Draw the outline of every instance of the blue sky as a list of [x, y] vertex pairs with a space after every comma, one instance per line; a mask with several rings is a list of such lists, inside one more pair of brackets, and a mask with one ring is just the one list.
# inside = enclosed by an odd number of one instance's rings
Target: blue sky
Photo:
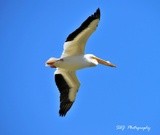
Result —
[[[152, 1], [148, 0], [108, 0], [102, 1], [94, 0], [90, 1], [78, 0], [77, 1], [51, 0], [41, 1], [43, 0], [29, 0], [25, 1], [19, 0], [0, 0], [0, 43], [1, 47], [0, 52], [1, 63], [0, 70], [1, 73], [0, 78], [1, 82], [0, 89], [0, 134], [3, 135], [62, 135], [66, 134], [75, 135], [108, 135], [123, 135], [127, 134], [132, 135], [137, 135], [156, 134], [160, 133], [159, 129], [160, 119], [160, 109], [159, 105], [160, 101], [160, 71], [159, 73], [160, 65], [159, 61], [160, 55], [160, 2], [157, 0]], [[59, 93], [54, 82], [53, 77], [54, 69], [46, 68], [44, 63], [51, 56], [59, 57], [62, 51], [63, 44], [68, 34], [74, 30], [90, 15], [99, 7], [101, 10], [101, 19], [97, 30], [91, 37], [87, 43], [86, 49], [86, 53], [92, 53], [102, 58], [109, 60], [117, 65], [117, 69], [101, 66], [83, 70], [76, 72], [81, 83], [81, 86], [74, 104], [66, 117], [62, 118], [58, 116], [59, 104]], [[141, 130], [129, 129], [129, 125], [139, 127], [150, 127], [151, 131]], [[119, 126], [126, 127], [123, 131], [116, 128]]]

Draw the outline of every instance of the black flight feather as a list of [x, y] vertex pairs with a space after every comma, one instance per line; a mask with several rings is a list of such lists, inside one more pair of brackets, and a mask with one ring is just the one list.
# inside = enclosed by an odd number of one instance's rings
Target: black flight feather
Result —
[[69, 100], [68, 95], [69, 97], [69, 91], [70, 87], [69, 86], [62, 75], [60, 74], [55, 74], [55, 81], [60, 93], [60, 106], [59, 115], [61, 116], [65, 116], [68, 111], [71, 107], [73, 103], [73, 102]]
[[65, 42], [70, 41], [71, 41], [81, 32], [86, 28], [88, 27], [90, 23], [96, 19], [100, 19], [100, 9], [98, 8], [95, 13], [90, 16], [83, 22], [79, 28], [78, 28], [68, 36]]

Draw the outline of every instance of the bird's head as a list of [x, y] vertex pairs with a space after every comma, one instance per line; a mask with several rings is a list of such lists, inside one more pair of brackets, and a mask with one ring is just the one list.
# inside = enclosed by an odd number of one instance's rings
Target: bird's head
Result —
[[46, 61], [45, 66], [47, 66], [48, 68], [48, 66], [52, 68], [56, 68], [55, 64], [54, 66], [55, 62], [59, 59], [52, 57], [50, 58]]
[[117, 66], [113, 64], [109, 61], [106, 61], [94, 55], [90, 54], [89, 53], [87, 57], [91, 60], [90, 61], [96, 65], [101, 64], [105, 65], [106, 66], [115, 67]]

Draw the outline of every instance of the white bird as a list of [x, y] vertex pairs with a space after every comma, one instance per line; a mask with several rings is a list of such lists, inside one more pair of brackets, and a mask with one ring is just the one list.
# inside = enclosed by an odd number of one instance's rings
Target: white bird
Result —
[[90, 54], [84, 54], [85, 46], [86, 43], [91, 34], [95, 31], [97, 26], [100, 19], [100, 9], [98, 8], [95, 13], [90, 16], [81, 24], [79, 28], [78, 28], [68, 36], [64, 44], [64, 49], [60, 58], [56, 58], [52, 57], [46, 62], [46, 66], [50, 66], [52, 68], [56, 68], [55, 75], [55, 81], [58, 88], [60, 92], [60, 106], [59, 115], [61, 116], [65, 116], [68, 111], [71, 107], [75, 100], [80, 84], [76, 76], [76, 70], [77, 70], [88, 67], [96, 66], [99, 64], [101, 64], [112, 67], [115, 67], [115, 65], [109, 62], [99, 58], [94, 55]]

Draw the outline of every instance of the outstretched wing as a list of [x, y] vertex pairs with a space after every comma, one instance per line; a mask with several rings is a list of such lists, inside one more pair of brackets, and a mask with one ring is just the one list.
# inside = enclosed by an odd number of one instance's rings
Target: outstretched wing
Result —
[[79, 28], [78, 28], [68, 36], [64, 44], [64, 48], [62, 49], [64, 49], [62, 54], [61, 57], [73, 56], [75, 55], [84, 54], [85, 45], [87, 41], [91, 34], [95, 31], [97, 26], [98, 26], [98, 23], [100, 19], [100, 9], [98, 8], [95, 13], [90, 16], [83, 22]]
[[77, 78], [75, 74], [75, 72], [68, 72], [63, 70], [57, 69], [55, 72], [55, 81], [60, 93], [60, 106], [59, 115], [61, 116], [65, 116], [68, 111], [71, 107], [74, 102], [76, 95], [77, 92], [79, 87], [79, 83]]

